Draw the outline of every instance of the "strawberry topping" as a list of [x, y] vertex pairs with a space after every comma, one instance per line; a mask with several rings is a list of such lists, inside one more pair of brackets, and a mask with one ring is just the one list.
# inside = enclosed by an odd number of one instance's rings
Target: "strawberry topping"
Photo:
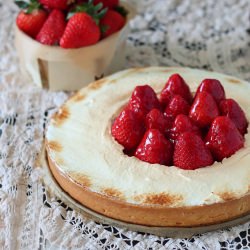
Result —
[[186, 116], [189, 112], [190, 108], [190, 106], [186, 100], [179, 95], [175, 95], [171, 100], [169, 104], [167, 106], [164, 113], [165, 116], [171, 119], [175, 119], [176, 116], [180, 114], [185, 114]]
[[216, 102], [219, 104], [221, 100], [225, 99], [225, 93], [224, 89], [222, 85], [219, 80], [213, 79], [207, 79], [203, 80], [197, 90], [197, 93], [203, 92], [207, 92], [211, 94]]
[[172, 145], [164, 136], [159, 130], [155, 129], [149, 129], [145, 134], [141, 142], [137, 148], [134, 156], [143, 161], [145, 161], [151, 163], [156, 163], [164, 165], [170, 165], [172, 161], [173, 149]]
[[248, 122], [244, 113], [244, 112], [236, 101], [232, 99], [225, 99], [220, 102], [220, 108], [221, 114], [226, 116], [230, 118], [234, 123], [240, 132], [240, 133], [244, 135], [247, 131]]
[[172, 75], [171, 75], [162, 91], [161, 90], [160, 99], [161, 103], [163, 103], [166, 105], [167, 105], [170, 99], [169, 95], [179, 95], [183, 98], [189, 103], [193, 102], [192, 101], [192, 95], [190, 91], [189, 87], [184, 80], [179, 74], [174, 74]]
[[124, 153], [130, 156], [134, 156], [141, 160], [152, 164], [156, 163], [168, 166], [173, 163], [177, 167], [188, 170], [195, 170], [195, 169], [212, 165], [216, 161], [220, 161], [231, 156], [237, 151], [244, 146], [244, 135], [247, 131], [248, 122], [243, 111], [237, 102], [232, 99], [225, 99], [225, 92], [223, 87], [219, 81], [215, 79], [205, 79], [198, 88], [193, 101], [189, 88], [181, 76], [177, 74], [173, 74], [169, 79], [166, 85], [160, 94], [160, 103], [154, 91], [149, 85], [137, 86], [133, 92], [131, 97], [125, 109], [116, 119], [112, 127], [112, 134], [117, 141], [125, 147]]
[[119, 116], [115, 119], [114, 123], [113, 123], [111, 131], [114, 138], [122, 145], [123, 145], [126, 150], [130, 150], [135, 148], [140, 142], [141, 138], [143, 137], [144, 131], [144, 124], [143, 122], [137, 114], [127, 108], [121, 112]]
[[220, 116], [216, 118], [215, 119], [212, 124], [206, 137], [206, 144], [212, 153], [215, 159], [219, 161], [220, 161], [224, 158], [228, 158], [238, 150], [243, 147], [244, 143], [244, 139], [243, 137], [238, 130], [235, 125], [228, 117], [224, 116]]
[[202, 140], [201, 137], [196, 134], [192, 132], [185, 132], [179, 136], [176, 142], [173, 159], [174, 163], [174, 165], [180, 168], [189, 170], [193, 170], [198, 168], [207, 166], [212, 165], [214, 161], [212, 156], [210, 152]]
[[171, 127], [172, 125], [172, 120], [167, 119], [161, 112], [161, 111], [157, 109], [153, 109], [147, 114], [146, 118], [145, 123], [146, 121], [146, 128], [149, 129], [158, 129], [162, 134], [166, 135]]
[[132, 94], [131, 98], [128, 105], [130, 109], [139, 114], [140, 117], [145, 118], [148, 112], [155, 108], [158, 109], [160, 109], [160, 104], [158, 99], [157, 98], [156, 94], [152, 88], [148, 85], [143, 85], [145, 86], [137, 86], [134, 90]]
[[189, 113], [189, 117], [200, 127], [205, 127], [209, 126], [212, 122], [214, 118], [215, 118], [219, 115], [219, 111], [216, 103], [213, 97], [207, 92], [202, 92], [198, 93], [192, 105]]

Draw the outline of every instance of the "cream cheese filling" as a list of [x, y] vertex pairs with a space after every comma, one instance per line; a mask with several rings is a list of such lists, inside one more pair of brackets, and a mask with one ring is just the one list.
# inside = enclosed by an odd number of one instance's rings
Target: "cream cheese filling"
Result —
[[88, 177], [91, 182], [90, 190], [97, 193], [106, 194], [102, 191], [108, 188], [119, 191], [125, 201], [134, 204], [145, 204], [143, 197], [150, 195], [166, 194], [177, 198], [175, 202], [168, 205], [175, 207], [211, 204], [224, 201], [227, 195], [239, 198], [249, 193], [250, 183], [250, 134], [245, 134], [245, 146], [229, 158], [207, 167], [194, 170], [183, 170], [173, 166], [168, 167], [157, 164], [149, 164], [123, 154], [123, 147], [116, 142], [111, 135], [110, 131], [112, 120], [123, 106], [127, 103], [135, 86], [150, 84], [158, 94], [164, 86], [169, 76], [174, 73], [179, 73], [187, 81], [193, 93], [204, 78], [215, 78], [221, 81], [225, 89], [227, 98], [234, 98], [244, 110], [250, 122], [250, 84], [230, 76], [217, 73], [186, 68], [174, 68], [153, 67], [141, 69], [131, 69], [120, 72], [106, 78], [100, 86], [92, 85], [81, 90], [78, 94], [84, 98], [76, 102], [73, 97], [62, 106], [69, 111], [69, 117], [59, 125], [53, 119], [48, 126], [46, 136], [47, 141], [60, 143], [62, 150], [56, 151], [49, 147], [49, 155], [63, 173], [67, 175], [74, 173]]

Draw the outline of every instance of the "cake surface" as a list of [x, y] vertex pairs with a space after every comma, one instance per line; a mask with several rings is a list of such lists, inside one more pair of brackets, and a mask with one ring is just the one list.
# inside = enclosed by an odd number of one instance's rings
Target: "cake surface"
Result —
[[250, 85], [246, 82], [218, 73], [185, 68], [170, 68], [152, 67], [148, 68], [132, 69], [123, 71], [93, 83], [81, 90], [67, 101], [53, 117], [47, 129], [46, 136], [46, 143], [49, 165], [54, 176], [63, 189], [80, 203], [98, 212], [113, 218], [133, 223], [155, 226], [193, 226], [217, 223], [249, 213], [250, 209], [250, 138], [249, 133], [245, 134], [245, 146], [229, 158], [225, 159], [221, 162], [216, 162], [211, 166], [193, 170], [183, 170], [174, 166], [167, 167], [162, 165], [143, 162], [134, 157], [129, 157], [123, 153], [123, 147], [115, 141], [110, 132], [111, 126], [114, 119], [127, 102], [135, 86], [149, 84], [159, 93], [169, 76], [174, 73], [181, 74], [193, 92], [204, 78], [215, 78], [221, 81], [228, 96], [235, 99], [245, 112], [247, 119], [250, 120], [250, 100], [248, 96], [250, 92]]

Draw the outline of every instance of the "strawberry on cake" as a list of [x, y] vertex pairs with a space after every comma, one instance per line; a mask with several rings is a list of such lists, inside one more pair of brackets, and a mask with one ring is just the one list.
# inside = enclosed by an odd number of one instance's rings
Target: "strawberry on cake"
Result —
[[151, 226], [196, 226], [214, 224], [230, 220], [248, 214], [250, 210], [250, 139], [247, 128], [250, 115], [250, 101], [247, 94], [250, 90], [250, 85], [235, 78], [217, 73], [185, 68], [153, 68], [132, 69], [118, 73], [93, 83], [69, 99], [53, 117], [46, 132], [46, 144], [49, 166], [55, 178], [63, 189], [84, 206], [109, 217], [132, 223]]

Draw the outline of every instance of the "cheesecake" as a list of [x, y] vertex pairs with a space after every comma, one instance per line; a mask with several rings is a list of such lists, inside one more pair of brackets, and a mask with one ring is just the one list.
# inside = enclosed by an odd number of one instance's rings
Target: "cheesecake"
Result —
[[45, 143], [49, 168], [52, 174], [62, 189], [82, 205], [102, 215], [125, 222], [142, 225], [151, 226], [191, 227], [215, 224], [227, 221], [246, 215], [250, 212], [250, 136], [246, 129], [244, 136], [244, 145], [231, 155], [219, 160], [215, 158], [207, 166], [185, 169], [175, 165], [173, 160], [167, 164], [153, 163], [142, 160], [134, 153], [126, 153], [124, 146], [112, 135], [112, 127], [119, 114], [126, 108], [132, 93], [136, 86], [142, 86], [146, 84], [153, 88], [158, 97], [168, 78], [174, 74], [180, 74], [186, 82], [193, 96], [203, 79], [216, 79], [222, 83], [227, 97], [233, 98], [240, 106], [244, 112], [247, 120], [250, 121], [250, 100], [248, 96], [250, 92], [250, 84], [234, 77], [218, 73], [187, 68], [169, 67], [150, 67], [148, 68], [136, 68], [122, 71], [92, 83], [69, 98], [53, 116], [47, 126]]

